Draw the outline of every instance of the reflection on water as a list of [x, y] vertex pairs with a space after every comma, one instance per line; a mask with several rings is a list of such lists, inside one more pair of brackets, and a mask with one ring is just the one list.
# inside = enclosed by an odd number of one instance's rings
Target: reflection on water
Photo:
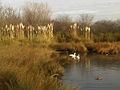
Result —
[[[65, 84], [69, 84], [77, 86], [81, 87], [80, 88], [80, 90], [120, 90], [120, 56], [109, 56], [95, 55], [91, 55], [89, 56], [82, 56], [82, 58], [79, 63], [77, 63], [70, 65], [66, 67], [66, 72], [64, 74], [63, 78], [62, 78]], [[101, 80], [96, 80], [97, 77], [104, 78]]]

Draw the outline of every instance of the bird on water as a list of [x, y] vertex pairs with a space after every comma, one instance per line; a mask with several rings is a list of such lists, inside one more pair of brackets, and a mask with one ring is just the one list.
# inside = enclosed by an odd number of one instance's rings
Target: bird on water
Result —
[[80, 55], [78, 54], [77, 56], [76, 53], [68, 55], [74, 59], [79, 61], [80, 59]]

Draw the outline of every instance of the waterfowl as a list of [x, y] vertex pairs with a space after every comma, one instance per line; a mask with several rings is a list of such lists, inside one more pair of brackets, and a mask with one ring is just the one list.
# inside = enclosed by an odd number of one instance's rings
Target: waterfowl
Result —
[[76, 53], [68, 55], [70, 56], [74, 59], [76, 59]]
[[96, 80], [103, 80], [103, 78], [101, 77], [97, 77]]
[[108, 56], [109, 55], [113, 55], [111, 53], [107, 53], [104, 55]]
[[75, 57], [79, 60], [80, 60], [80, 56], [79, 54]]
[[78, 62], [80, 61], [80, 55], [78, 54], [77, 56], [76, 53], [68, 55], [70, 56]]

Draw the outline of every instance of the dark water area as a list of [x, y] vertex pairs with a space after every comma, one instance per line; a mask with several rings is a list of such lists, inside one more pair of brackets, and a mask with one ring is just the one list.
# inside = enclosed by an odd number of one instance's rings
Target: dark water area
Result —
[[[66, 66], [66, 70], [62, 79], [66, 85], [67, 84], [73, 85], [81, 88], [79, 89], [81, 90], [120, 90], [120, 55], [107, 56], [103, 55], [90, 55], [86, 56], [87, 55], [83, 56], [82, 55], [80, 62], [78, 63], [76, 63]], [[96, 80], [97, 78], [101, 80]]]

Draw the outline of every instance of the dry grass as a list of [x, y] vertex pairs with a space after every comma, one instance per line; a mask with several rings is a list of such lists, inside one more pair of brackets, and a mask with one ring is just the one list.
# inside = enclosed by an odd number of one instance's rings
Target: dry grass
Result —
[[[72, 90], [72, 88], [66, 87], [63, 84], [60, 80], [59, 78], [60, 78], [64, 71], [64, 70], [63, 66], [68, 63], [73, 62], [69, 59], [66, 59], [66, 57], [59, 57], [59, 55], [54, 50], [50, 49], [53, 48], [56, 50], [67, 50], [73, 52], [73, 51], [83, 53], [90, 51], [88, 52], [93, 52], [103, 54], [109, 53], [112, 54], [116, 54], [120, 53], [120, 42], [108, 43], [110, 42], [102, 43], [76, 43], [72, 42], [68, 43], [58, 43], [48, 44], [48, 45], [44, 43], [40, 44], [32, 43], [26, 44], [24, 42], [20, 43], [16, 43], [18, 44], [13, 43], [7, 44], [0, 44], [0, 90]], [[68, 62], [65, 61], [68, 60]]]
[[[5, 46], [1, 45], [0, 48], [0, 90], [58, 90], [62, 84], [58, 78], [57, 77], [63, 74], [64, 70], [64, 68], [60, 65], [58, 60], [55, 60], [52, 55], [56, 53], [55, 52], [48, 48], [42, 48], [39, 46], [36, 47], [24, 45], [25, 46], [13, 45], [9, 45]], [[56, 74], [58, 76], [54, 77], [52, 77]]]
[[107, 53], [112, 54], [119, 54], [120, 52], [120, 42], [101, 42], [97, 43], [88, 43], [84, 45], [87, 47], [87, 48], [89, 52], [93, 52], [103, 54], [109, 54]]
[[81, 42], [77, 43], [73, 42], [68, 42], [70, 43], [58, 43], [50, 45], [50, 47], [54, 48], [55, 50], [62, 51], [76, 52], [83, 53], [92, 53], [105, 54], [109, 54], [107, 53], [112, 54], [119, 54], [120, 52], [120, 42], [101, 42], [97, 43], [91, 42], [83, 42], [85, 43]]
[[58, 43], [51, 45], [51, 47], [59, 51], [59, 50], [62, 51], [76, 52], [83, 53], [87, 52], [87, 49], [83, 43], [81, 42], [79, 43], [72, 42], [68, 43]]

